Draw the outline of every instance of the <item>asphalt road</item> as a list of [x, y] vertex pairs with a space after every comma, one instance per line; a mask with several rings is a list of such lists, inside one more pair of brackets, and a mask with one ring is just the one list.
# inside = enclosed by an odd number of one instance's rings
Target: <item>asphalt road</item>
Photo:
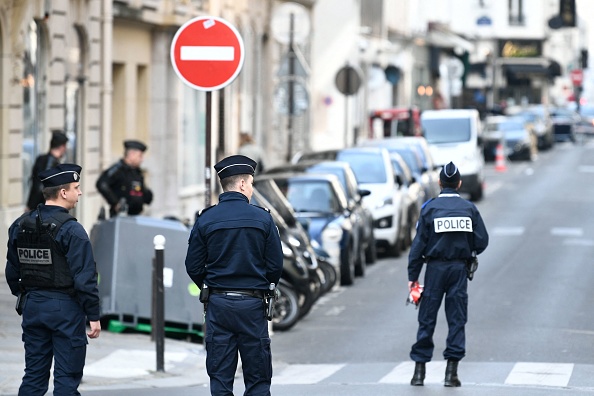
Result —
[[[490, 235], [490, 247], [479, 257], [480, 265], [474, 279], [469, 285], [469, 322], [467, 326], [467, 356], [460, 364], [459, 372], [463, 387], [455, 390], [457, 395], [573, 395], [594, 394], [594, 323], [592, 319], [594, 268], [592, 261], [594, 249], [594, 205], [594, 143], [589, 142], [583, 145], [558, 144], [552, 151], [541, 153], [537, 161], [530, 163], [508, 163], [507, 172], [496, 172], [492, 163], [488, 164], [486, 198], [478, 204]], [[290, 330], [273, 336], [274, 379], [272, 393], [284, 395], [436, 395], [454, 391], [443, 387], [443, 352], [447, 328], [442, 308], [436, 332], [434, 361], [429, 366], [425, 388], [414, 388], [407, 384], [413, 372], [408, 355], [416, 333], [416, 309], [405, 305], [407, 291], [406, 254], [397, 259], [385, 258], [369, 268], [365, 278], [357, 279], [354, 286], [342, 289], [323, 298], [308, 316]], [[209, 395], [208, 387], [85, 392], [88, 395]], [[243, 392], [240, 376], [236, 384], [236, 395]]]

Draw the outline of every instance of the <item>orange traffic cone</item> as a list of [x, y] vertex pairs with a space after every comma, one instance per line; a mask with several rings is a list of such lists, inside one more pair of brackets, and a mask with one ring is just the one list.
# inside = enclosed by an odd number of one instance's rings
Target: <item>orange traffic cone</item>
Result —
[[495, 166], [495, 170], [499, 172], [505, 172], [507, 169], [504, 152], [503, 144], [499, 143], [496, 148]]

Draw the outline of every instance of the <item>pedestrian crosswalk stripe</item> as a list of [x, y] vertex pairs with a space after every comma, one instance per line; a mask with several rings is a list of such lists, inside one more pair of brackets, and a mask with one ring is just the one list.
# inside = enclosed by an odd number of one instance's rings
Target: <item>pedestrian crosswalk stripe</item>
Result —
[[[409, 361], [411, 362], [404, 362], [395, 367], [392, 371], [379, 380], [380, 383], [391, 384], [403, 384], [410, 383], [415, 366], [415, 362]], [[426, 373], [425, 382], [426, 384], [435, 383], [443, 383], [446, 364], [445, 360], [444, 361], [430, 362], [426, 364]]]
[[295, 364], [287, 367], [278, 374], [273, 376], [272, 383], [276, 385], [291, 384], [315, 384], [334, 374], [345, 366], [345, 364]]
[[505, 381], [506, 385], [532, 385], [543, 386], [566, 387], [568, 384], [574, 368], [574, 364], [554, 363], [535, 363], [517, 362]]

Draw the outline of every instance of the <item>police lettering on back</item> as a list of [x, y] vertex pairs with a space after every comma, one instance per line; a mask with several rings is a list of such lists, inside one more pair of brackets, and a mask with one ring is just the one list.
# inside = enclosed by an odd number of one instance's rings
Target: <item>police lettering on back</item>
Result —
[[50, 249], [23, 248], [18, 248], [18, 257], [20, 263], [32, 264], [36, 264], [40, 265], [43, 264], [47, 265], [52, 264], [51, 251]]
[[434, 218], [434, 229], [435, 233], [450, 232], [473, 232], [472, 225], [472, 221], [470, 217], [444, 217], [440, 218]]

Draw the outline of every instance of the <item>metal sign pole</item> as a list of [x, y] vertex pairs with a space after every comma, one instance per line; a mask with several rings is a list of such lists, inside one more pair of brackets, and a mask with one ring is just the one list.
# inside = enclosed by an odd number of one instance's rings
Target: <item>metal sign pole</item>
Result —
[[211, 205], [211, 165], [212, 161], [211, 156], [211, 144], [212, 122], [211, 118], [212, 108], [212, 92], [207, 90], [206, 95], [206, 105], [205, 128], [205, 197], [205, 208], [212, 206]]
[[294, 14], [290, 12], [290, 24], [289, 43], [288, 64], [289, 68], [288, 95], [288, 116], [287, 131], [288, 137], [287, 162], [291, 161], [293, 149], [293, 124], [294, 102], [294, 82], [293, 78], [295, 71], [295, 66], [294, 59], [295, 61], [294, 40]]

